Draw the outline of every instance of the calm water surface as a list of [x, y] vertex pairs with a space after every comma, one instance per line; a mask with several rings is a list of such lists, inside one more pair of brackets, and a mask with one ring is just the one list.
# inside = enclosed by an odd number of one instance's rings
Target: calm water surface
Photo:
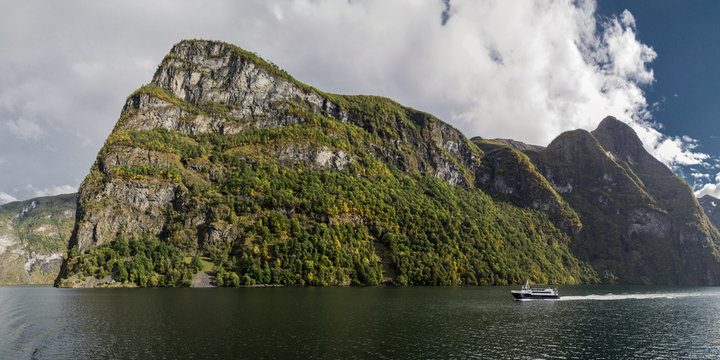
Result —
[[720, 358], [720, 288], [566, 286], [559, 289], [563, 300], [542, 302], [513, 302], [508, 288], [422, 288], [255, 288], [233, 289], [56, 289], [49, 287], [0, 287], [0, 359], [31, 358], [43, 359], [116, 358], [166, 359], [237, 358], [523, 358], [570, 359], [635, 358]]

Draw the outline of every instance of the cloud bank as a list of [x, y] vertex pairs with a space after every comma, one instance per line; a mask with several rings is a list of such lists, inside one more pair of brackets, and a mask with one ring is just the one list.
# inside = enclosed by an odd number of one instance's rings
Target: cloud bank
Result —
[[78, 188], [69, 184], [57, 186], [53, 186], [46, 188], [39, 189], [34, 187], [31, 183], [26, 188], [28, 192], [32, 193], [34, 197], [55, 196], [53, 195], [67, 194], [77, 192]]
[[634, 16], [627, 11], [609, 18], [597, 17], [594, 1], [547, 0], [527, 1], [392, 1], [375, 0], [355, 1], [307, 0], [285, 1], [215, 1], [204, 4], [188, 1], [146, 1], [101, 2], [69, 1], [61, 3], [7, 2], [0, 16], [0, 48], [7, 49], [0, 59], [0, 154], [0, 191], [18, 199], [37, 194], [23, 185], [31, 182], [41, 189], [50, 189], [57, 184], [79, 184], [117, 118], [126, 96], [151, 78], [154, 69], [173, 44], [184, 38], [217, 39], [235, 43], [272, 61], [302, 81], [329, 92], [384, 95], [433, 114], [461, 129], [467, 136], [504, 137], [544, 145], [561, 132], [578, 128], [593, 130], [602, 118], [611, 114], [633, 126], [651, 153], [674, 169], [689, 165], [706, 166], [710, 156], [697, 151], [698, 142], [680, 135], [666, 136], [661, 125], [654, 122], [642, 89], [656, 81], [650, 64], [658, 56], [652, 47], [639, 41]]
[[4, 192], [0, 192], [0, 205], [10, 202], [16, 201], [18, 200], [14, 197]]

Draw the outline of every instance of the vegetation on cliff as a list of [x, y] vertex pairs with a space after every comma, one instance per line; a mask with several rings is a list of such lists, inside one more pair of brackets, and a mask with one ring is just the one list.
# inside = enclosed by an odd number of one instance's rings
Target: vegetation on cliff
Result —
[[62, 254], [66, 251], [75, 220], [75, 193], [55, 196], [42, 197], [0, 205], [0, 284], [44, 284], [51, 283], [57, 275], [62, 259]]
[[78, 214], [67, 260], [56, 284], [74, 286], [86, 276], [142, 286], [184, 286], [210, 260], [218, 286], [267, 284], [298, 285], [373, 285], [383, 283], [422, 285], [507, 284], [529, 280], [539, 283], [589, 283], [598, 281], [627, 283], [720, 284], [719, 234], [696, 202], [688, 185], [646, 152], [631, 127], [607, 117], [593, 133], [579, 130], [562, 133], [546, 149], [509, 140], [467, 139], [462, 133], [432, 116], [378, 96], [349, 96], [324, 93], [297, 81], [270, 63], [227, 43], [194, 40], [178, 43], [160, 65], [152, 81], [129, 96], [118, 121], [78, 193]]
[[[544, 283], [576, 283], [597, 281], [596, 273], [569, 251], [570, 239], [545, 212], [489, 195], [474, 185], [484, 152], [453, 128], [431, 116], [380, 97], [325, 94], [303, 85], [289, 99], [267, 101], [265, 113], [244, 117], [241, 99], [234, 103], [204, 99], [194, 88], [165, 89], [155, 80], [130, 96], [128, 104], [153, 103], [142, 96], [148, 96], [167, 104], [150, 111], [128, 105], [81, 188], [79, 224], [128, 220], [128, 214], [148, 206], [145, 201], [133, 207], [130, 199], [116, 198], [109, 204], [106, 195], [118, 189], [172, 192], [172, 197], [158, 213], [160, 228], [133, 224], [116, 231], [116, 236], [103, 244], [86, 247], [76, 232], [71, 254], [59, 281], [78, 272], [88, 277], [110, 275], [116, 280], [133, 282], [141, 286], [169, 286], [186, 284], [190, 267], [184, 267], [175, 248], [187, 257], [206, 256], [215, 264], [219, 284], [232, 286], [241, 284], [372, 285], [382, 283], [430, 285], [521, 283], [525, 278]], [[223, 43], [183, 42], [161, 66], [155, 78], [160, 80], [165, 72], [187, 79], [182, 70], [210, 77], [212, 72], [201, 69], [205, 61], [222, 58], [231, 63], [238, 50]], [[223, 123], [225, 131], [182, 131], [184, 125], [142, 127], [137, 116], [160, 118], [170, 105], [186, 123], [207, 117], [206, 123]], [[146, 249], [164, 246], [168, 253], [149, 249], [141, 262], [131, 249], [123, 253], [115, 248], [124, 242], [155, 244]], [[323, 109], [297, 98], [321, 96]], [[260, 67], [275, 77], [284, 78], [284, 73]], [[578, 219], [568, 207], [559, 207], [570, 218]], [[137, 276], [124, 276], [124, 271], [136, 270]]]

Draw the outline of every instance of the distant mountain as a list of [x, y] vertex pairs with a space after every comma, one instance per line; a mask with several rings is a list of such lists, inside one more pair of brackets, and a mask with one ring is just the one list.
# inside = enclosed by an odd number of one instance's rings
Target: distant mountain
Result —
[[[545, 148], [542, 146], [527, 144], [516, 140], [510, 139], [506, 139], [496, 138], [494, 139], [490, 139], [489, 142], [497, 143], [508, 146], [521, 151], [540, 151]], [[475, 140], [475, 138], [472, 139]]]
[[59, 271], [69, 240], [74, 225], [75, 217], [76, 198], [75, 194], [69, 194], [47, 197], [41, 197], [24, 201], [18, 201], [0, 205], [0, 284], [51, 284]]
[[188, 286], [199, 283], [231, 286], [259, 284], [342, 285], [409, 284], [414, 285], [509, 284], [530, 281], [540, 283], [720, 284], [719, 234], [694, 197], [689, 185], [645, 151], [633, 129], [612, 117], [605, 118], [593, 132], [578, 130], [562, 133], [545, 148], [506, 139], [468, 138], [437, 118], [382, 97], [327, 94], [302, 83], [256, 55], [224, 42], [194, 40], [179, 42], [162, 61], [151, 82], [129, 96], [118, 120], [78, 193], [78, 214], [66, 260], [56, 281], [57, 286]]
[[699, 204], [700, 204], [710, 221], [716, 228], [720, 229], [720, 199], [717, 198], [710, 195], [706, 195], [698, 199]]

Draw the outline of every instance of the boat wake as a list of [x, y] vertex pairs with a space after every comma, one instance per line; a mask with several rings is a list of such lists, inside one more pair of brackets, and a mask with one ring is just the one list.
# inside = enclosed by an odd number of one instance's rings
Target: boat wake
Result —
[[582, 296], [561, 296], [559, 300], [564, 301], [595, 300], [595, 301], [624, 300], [635, 299], [639, 300], [646, 299], [671, 299], [691, 297], [720, 297], [720, 292], [678, 292], [674, 293], [649, 293], [627, 294], [611, 294], [598, 295], [594, 294]]

